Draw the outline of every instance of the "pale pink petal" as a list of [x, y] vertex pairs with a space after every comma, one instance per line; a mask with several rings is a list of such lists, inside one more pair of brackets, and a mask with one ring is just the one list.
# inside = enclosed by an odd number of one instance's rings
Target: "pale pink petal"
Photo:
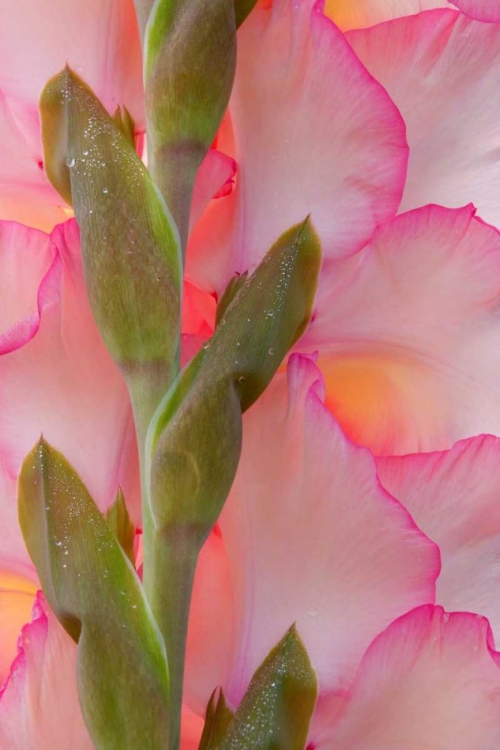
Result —
[[446, 0], [325, 0], [325, 11], [341, 29], [345, 30], [370, 26], [395, 18], [418, 13], [424, 10], [440, 7], [450, 7]]
[[465, 14], [480, 21], [489, 22], [500, 22], [500, 4], [499, 0], [449, 0], [455, 5]]
[[335, 704], [330, 728], [324, 727], [318, 735], [312, 735], [311, 750], [428, 750], [497, 750], [500, 745], [500, 679], [499, 654], [492, 650], [491, 634], [487, 620], [472, 614], [445, 613], [441, 607], [425, 606], [412, 611], [394, 623], [375, 640], [364, 657], [354, 684], [346, 697], [343, 714], [335, 720], [337, 708]]
[[305, 343], [321, 352], [320, 365], [326, 376], [328, 404], [350, 437], [355, 441], [368, 446], [377, 454], [389, 455], [449, 448], [457, 440], [475, 434], [500, 432], [500, 238], [499, 232], [475, 218], [472, 206], [458, 210], [430, 206], [402, 215], [377, 229], [370, 244], [354, 258], [330, 265], [325, 271], [325, 293], [318, 301], [318, 311]]
[[0, 219], [7, 219], [17, 221], [46, 230], [65, 220], [65, 204], [47, 180], [43, 170], [43, 151], [41, 142], [38, 109], [35, 104], [26, 104], [16, 99], [7, 97], [0, 89], [0, 131], [2, 135], [2, 157], [0, 161]]
[[226, 196], [231, 193], [236, 172], [236, 164], [235, 160], [223, 153], [214, 149], [210, 149], [204, 159], [197, 174], [193, 195], [190, 218], [190, 228], [192, 229], [212, 199]]
[[0, 526], [2, 533], [0, 547], [0, 571], [19, 575], [36, 581], [37, 577], [34, 567], [29, 557], [21, 532], [18, 521], [17, 502], [17, 473], [13, 476], [9, 471], [0, 450]]
[[182, 367], [194, 357], [201, 348], [204, 342], [212, 336], [215, 327], [216, 301], [213, 295], [204, 292], [188, 282], [184, 282], [184, 288], [182, 318], [181, 361]]
[[[47, 440], [63, 452], [83, 478], [96, 502], [104, 509], [112, 501], [119, 486], [123, 488], [128, 507], [137, 522], [140, 517], [137, 457], [134, 430], [129, 399], [122, 379], [101, 341], [86, 300], [81, 264], [78, 232], [75, 222], [71, 221], [55, 230], [51, 238], [60, 267], [59, 282], [51, 284], [48, 305], [40, 304], [47, 276], [38, 256], [41, 234], [31, 229], [33, 242], [17, 246], [18, 276], [31, 271], [38, 276], [38, 308], [41, 312], [38, 331], [30, 340], [26, 336], [25, 326], [19, 325], [20, 336], [17, 342], [11, 336], [12, 352], [0, 355], [0, 456], [6, 478], [15, 480], [21, 463], [43, 432]], [[31, 306], [27, 299], [22, 302], [23, 321], [28, 309], [37, 310], [36, 279], [31, 279], [27, 287], [32, 295]], [[0, 276], [1, 296], [11, 295], [12, 277]], [[9, 252], [14, 270], [15, 252], [7, 241], [0, 249], [0, 257]], [[1, 498], [8, 506], [16, 502], [15, 494], [7, 499]]]
[[183, 706], [180, 750], [198, 750], [202, 732], [203, 732], [204, 720], [199, 716], [193, 713], [185, 707]]
[[44, 308], [57, 305], [59, 300], [62, 270], [61, 260], [49, 236], [44, 233], [13, 222], [0, 222], [0, 276], [2, 283], [2, 304], [0, 308], [0, 355], [13, 351], [27, 344], [39, 330], [40, 320]]
[[4, 683], [9, 674], [10, 668], [16, 654], [16, 646], [19, 634], [23, 625], [29, 620], [37, 588], [32, 582], [24, 578], [0, 571], [0, 686]]
[[217, 527], [205, 544], [200, 555], [195, 580], [189, 627], [185, 681], [186, 685], [185, 697], [190, 707], [200, 715], [204, 715], [211, 692], [219, 685], [222, 678], [230, 673], [231, 661], [231, 651], [233, 600], [231, 569], [224, 542]]
[[276, 0], [272, 8], [256, 7], [239, 32], [237, 73], [231, 103], [238, 172], [234, 192], [227, 198], [223, 198], [205, 214], [194, 229], [188, 254], [188, 277], [207, 290], [223, 290], [233, 273], [253, 270], [268, 249], [282, 232], [311, 213], [314, 224], [321, 237], [325, 258], [348, 256], [360, 249], [378, 223], [392, 216], [398, 208], [406, 174], [407, 152], [404, 123], [385, 91], [364, 69], [335, 25], [323, 15], [321, 2], [314, 0]]
[[143, 124], [142, 81], [141, 53], [133, 0], [52, 0], [48, 3], [34, 0], [0, 0], [2, 63], [0, 71], [0, 87], [6, 94], [35, 106], [45, 83], [68, 63], [92, 88], [110, 111], [124, 103], [139, 123]]
[[43, 597], [40, 593], [33, 611], [33, 621], [23, 628], [19, 641], [19, 653], [12, 666], [9, 678], [0, 697], [0, 747], [16, 750], [92, 750], [93, 746], [85, 726], [79, 704], [76, 679], [76, 664], [77, 646], [47, 608]]
[[2, 158], [0, 166], [0, 219], [14, 220], [46, 230], [65, 220], [70, 212], [44, 175], [38, 101], [44, 85], [68, 63], [91, 87], [112, 113], [118, 105], [125, 105], [135, 119], [138, 131], [144, 130], [144, 121], [141, 53], [133, 0], [54, 0], [49, 4], [32, 0], [0, 0], [2, 65], [0, 69], [0, 126], [2, 134]]
[[189, 335], [198, 334], [204, 335], [208, 337], [212, 334], [215, 327], [216, 303], [214, 296], [203, 291], [186, 281], [184, 285], [182, 320], [182, 332]]
[[381, 483], [407, 508], [421, 530], [439, 545], [442, 559], [442, 569], [437, 583], [436, 600], [447, 609], [477, 612], [488, 617], [496, 637], [500, 637], [500, 603], [494, 594], [500, 587], [500, 573], [498, 562], [500, 555], [500, 439], [492, 436], [481, 436], [459, 442], [448, 451], [377, 459], [377, 469]]
[[[227, 650], [226, 658], [215, 661], [205, 678], [197, 674], [196, 684], [186, 683], [186, 703], [194, 708], [205, 704], [214, 688], [219, 683], [230, 701], [237, 705], [256, 667], [295, 621], [319, 676], [320, 691], [346, 689], [364, 652], [375, 635], [400, 614], [420, 603], [434, 601], [434, 582], [440, 568], [437, 548], [419, 531], [403, 507], [379, 486], [371, 453], [350, 443], [322, 403], [323, 387], [317, 367], [309, 358], [293, 355], [286, 373], [279, 374], [259, 402], [245, 415], [243, 453], [235, 482], [219, 522], [228, 557], [231, 591], [226, 585], [212, 596], [197, 611], [196, 635], [198, 651], [219, 654], [222, 647]], [[232, 629], [231, 638], [227, 634], [228, 622]]]
[[[22, 631], [18, 641], [18, 656], [11, 660], [10, 675], [0, 691], [0, 747], [12, 750], [94, 750], [84, 722], [79, 704], [76, 678], [77, 668], [76, 663], [77, 647], [58, 622], [47, 606], [40, 591], [33, 607], [34, 594], [29, 598], [29, 607], [33, 609], [32, 621], [21, 629], [22, 622], [15, 635]], [[197, 750], [204, 723], [202, 718], [183, 706], [181, 750]], [[1, 644], [0, 659], [5, 650], [6, 639], [11, 640], [9, 631], [5, 629], [2, 617], [3, 595], [0, 589], [0, 630]], [[16, 652], [15, 640], [11, 643], [14, 657]]]
[[442, 9], [400, 19], [368, 29], [351, 32], [346, 37], [368, 69], [387, 90], [400, 110], [405, 120], [410, 151], [408, 174], [400, 212], [430, 203], [458, 207], [473, 201], [483, 219], [495, 225], [500, 224], [500, 106], [497, 93], [500, 70], [500, 25], [482, 24], [452, 10]]

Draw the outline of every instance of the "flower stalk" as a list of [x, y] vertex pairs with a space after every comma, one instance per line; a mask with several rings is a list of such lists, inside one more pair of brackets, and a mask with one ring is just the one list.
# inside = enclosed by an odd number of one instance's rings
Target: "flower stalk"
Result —
[[[321, 260], [319, 244], [309, 218], [282, 234], [250, 277], [245, 273], [223, 298], [214, 335], [179, 375], [182, 272], [194, 178], [222, 120], [233, 82], [236, 47], [236, 21], [233, 0], [199, 1], [188, 5], [174, 0], [157, 0], [146, 23], [144, 47], [145, 83], [150, 171], [140, 162], [120, 112], [112, 118], [84, 82], [68, 68], [47, 84], [41, 104], [47, 171], [55, 187], [73, 206], [80, 227], [87, 293], [96, 322], [109, 351], [124, 376], [131, 398], [139, 451], [142, 495], [144, 564], [142, 590], [165, 647], [168, 682], [168, 750], [179, 750], [186, 641], [193, 582], [199, 553], [221, 513], [236, 473], [242, 445], [242, 415], [266, 389], [288, 351], [305, 330], [311, 315]], [[251, 6], [238, 6], [239, 22]]]

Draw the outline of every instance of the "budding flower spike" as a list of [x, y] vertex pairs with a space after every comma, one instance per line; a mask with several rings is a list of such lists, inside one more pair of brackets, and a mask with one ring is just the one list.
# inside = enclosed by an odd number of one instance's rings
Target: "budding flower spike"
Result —
[[0, 168], [0, 750], [378, 750], [420, 748], [500, 750], [500, 569], [495, 563], [500, 554], [500, 152], [499, 146], [500, 0], [51, 0], [50, 15], [38, 0], [5, 1], [0, 107], [3, 150]]

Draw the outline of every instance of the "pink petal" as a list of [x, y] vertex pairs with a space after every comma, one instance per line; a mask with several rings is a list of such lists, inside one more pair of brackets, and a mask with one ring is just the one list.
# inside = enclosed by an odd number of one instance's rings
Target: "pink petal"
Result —
[[38, 333], [43, 308], [58, 304], [59, 299], [62, 269], [60, 258], [49, 236], [41, 232], [13, 222], [0, 222], [0, 277], [2, 281], [2, 305], [0, 309], [0, 355], [15, 351], [29, 342]]
[[36, 588], [32, 582], [21, 577], [6, 573], [0, 572], [0, 686], [4, 683], [9, 674], [11, 665], [16, 653], [16, 645], [21, 628], [30, 618], [31, 611], [36, 592]]
[[111, 111], [124, 103], [139, 124], [143, 124], [141, 52], [134, 9], [133, 0], [51, 0], [50, 5], [32, 0], [1, 0], [2, 31], [1, 36], [3, 46], [2, 63], [0, 71], [0, 87], [4, 93], [36, 106], [43, 86], [68, 63], [94, 90], [97, 95]]
[[26, 104], [16, 99], [8, 97], [0, 89], [0, 130], [2, 134], [2, 158], [0, 162], [0, 219], [9, 219], [47, 230], [65, 219], [64, 203], [47, 180], [43, 171], [43, 151], [41, 142], [38, 109], [35, 104]]
[[[231, 588], [206, 598], [205, 611], [197, 605], [197, 649], [211, 654], [226, 649], [226, 658], [214, 662], [204, 683], [200, 674], [195, 685], [186, 682], [186, 702], [194, 707], [205, 704], [216, 685], [221, 684], [230, 702], [237, 705], [256, 667], [295, 621], [317, 671], [322, 691], [346, 689], [368, 644], [392, 619], [419, 603], [434, 601], [434, 582], [440, 568], [437, 548], [418, 530], [402, 506], [379, 486], [371, 453], [349, 443], [322, 402], [323, 386], [317, 368], [310, 359], [294, 355], [289, 362], [288, 375], [279, 374], [261, 399], [245, 416], [243, 453], [235, 483], [219, 522], [228, 558]], [[233, 630], [230, 638], [227, 633], [228, 622]]]
[[500, 573], [498, 569], [498, 560], [500, 556], [500, 477], [498, 469], [500, 462], [500, 439], [490, 436], [482, 436], [459, 442], [448, 451], [399, 457], [382, 458], [377, 461], [378, 473], [382, 483], [410, 512], [418, 525], [439, 546], [442, 559], [442, 569], [437, 584], [436, 598], [446, 609], [478, 612], [488, 617], [496, 637], [500, 637], [500, 603], [493, 593], [500, 588]]
[[425, 10], [440, 7], [450, 7], [446, 0], [326, 0], [325, 7], [326, 14], [343, 30], [368, 27], [398, 17], [415, 14]]
[[[18, 535], [10, 526], [14, 523], [16, 496], [8, 491], [16, 479], [21, 462], [43, 432], [48, 441], [62, 451], [81, 475], [99, 506], [104, 509], [114, 498], [118, 486], [122, 486], [128, 506], [136, 522], [140, 519], [137, 455], [131, 409], [125, 385], [102, 343], [86, 300], [81, 264], [77, 225], [72, 221], [57, 228], [50, 238], [35, 230], [8, 227], [0, 236], [0, 256], [9, 273], [0, 275], [0, 297], [12, 296], [12, 283], [21, 281], [18, 324], [8, 320], [8, 332], [18, 332], [17, 338], [9, 333], [11, 351], [0, 356], [0, 477], [0, 489], [7, 489], [7, 496], [1, 496], [0, 513], [13, 540], [15, 551], [3, 542], [2, 555], [20, 565]], [[38, 329], [28, 330], [27, 322], [35, 310], [39, 316]], [[56, 260], [46, 269], [55, 253]]]
[[223, 290], [233, 273], [253, 269], [280, 234], [310, 213], [323, 242], [323, 251], [326, 258], [346, 257], [360, 249], [378, 223], [391, 217], [398, 208], [406, 174], [407, 152], [404, 123], [384, 89], [368, 75], [337, 28], [323, 15], [320, 2], [313, 0], [276, 0], [271, 10], [257, 5], [239, 32], [238, 65], [231, 106], [238, 164], [238, 175], [233, 193], [208, 211], [193, 232], [187, 265], [189, 278], [208, 290]]
[[28, 555], [18, 522], [17, 503], [17, 477], [10, 474], [0, 451], [0, 527], [2, 531], [0, 550], [0, 571], [7, 572], [21, 576], [37, 581], [36, 571]]
[[212, 533], [203, 548], [199, 560], [195, 580], [192, 605], [190, 615], [185, 682], [186, 686], [185, 699], [197, 714], [204, 715], [211, 692], [220, 684], [222, 677], [230, 674], [231, 662], [231, 651], [228, 647], [232, 637], [232, 618], [233, 604], [231, 567], [224, 542], [218, 529]]
[[215, 198], [223, 197], [231, 193], [236, 172], [236, 164], [235, 160], [223, 153], [214, 149], [210, 149], [202, 163], [197, 174], [193, 195], [190, 218], [190, 227], [193, 228], [211, 200]]
[[394, 623], [374, 641], [362, 661], [357, 677], [346, 699], [343, 715], [335, 722], [335, 706], [330, 728], [324, 728], [319, 736], [315, 736], [310, 746], [316, 750], [400, 750], [429, 750], [433, 748], [445, 750], [497, 750], [500, 745], [500, 682], [499, 655], [492, 650], [491, 633], [486, 619], [470, 614], [456, 613], [449, 615], [440, 607], [424, 606], [412, 611]]
[[407, 210], [430, 203], [458, 207], [473, 201], [483, 219], [492, 224], [500, 224], [500, 152], [498, 148], [500, 108], [497, 95], [497, 85], [500, 72], [500, 26], [481, 24], [451, 10], [442, 9], [400, 19], [368, 29], [348, 33], [347, 38], [366, 67], [387, 90], [399, 108], [406, 122], [410, 154], [408, 176], [400, 210]]
[[[46, 604], [40, 591], [33, 608], [33, 617], [31, 622], [23, 627], [18, 644], [18, 654], [11, 666], [10, 674], [0, 693], [0, 747], [11, 750], [93, 750], [93, 746], [84, 723], [78, 699], [76, 675], [77, 647], [58, 622]], [[181, 750], [197, 750], [203, 727], [203, 720], [184, 707], [182, 714], [182, 727]], [[6, 632], [2, 625], [2, 594], [0, 593], [0, 631], [3, 649]]]
[[203, 732], [204, 720], [183, 706], [182, 717], [181, 740], [181, 750], [198, 750], [202, 732]]
[[184, 286], [182, 320], [182, 330], [183, 334], [193, 335], [198, 334], [203, 335], [208, 338], [213, 333], [215, 326], [216, 304], [215, 300], [213, 296], [204, 292], [188, 282], [185, 282]]
[[0, 747], [15, 750], [92, 750], [93, 746], [83, 721], [78, 699], [76, 679], [76, 663], [77, 647], [48, 609], [40, 592], [34, 608], [32, 622], [23, 628], [19, 641], [18, 654], [12, 666], [10, 676], [0, 696]]
[[328, 404], [352, 440], [368, 446], [376, 453], [386, 455], [445, 449], [461, 438], [484, 432], [500, 432], [500, 335], [498, 298], [500, 293], [500, 234], [475, 217], [472, 205], [458, 210], [429, 206], [403, 215], [377, 229], [370, 244], [354, 258], [331, 265], [325, 272], [325, 295], [318, 300], [318, 311], [307, 338], [310, 347], [321, 351], [320, 365], [326, 374]]
[[455, 5], [465, 14], [480, 21], [489, 22], [500, 22], [500, 4], [499, 0], [449, 0]]
[[49, 5], [31, 0], [0, 0], [2, 60], [0, 71], [0, 123], [3, 147], [0, 168], [0, 219], [16, 220], [48, 231], [68, 217], [68, 209], [43, 174], [43, 156], [38, 109], [38, 102], [43, 86], [68, 63], [84, 78], [111, 112], [119, 105], [125, 105], [134, 117], [138, 131], [144, 129], [141, 53], [133, 0], [54, 0]]
[[212, 336], [215, 327], [216, 303], [214, 296], [202, 291], [188, 282], [184, 282], [182, 321], [181, 352], [181, 363], [182, 367], [194, 357], [201, 348], [203, 343]]

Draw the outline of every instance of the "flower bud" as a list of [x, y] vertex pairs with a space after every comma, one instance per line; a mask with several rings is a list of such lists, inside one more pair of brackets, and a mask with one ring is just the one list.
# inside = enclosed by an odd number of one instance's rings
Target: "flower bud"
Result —
[[47, 175], [60, 194], [73, 205], [80, 230], [86, 286], [93, 314], [108, 349], [126, 377], [134, 378], [138, 372], [150, 374], [166, 384], [177, 355], [180, 325], [181, 269], [180, 247], [177, 230], [163, 199], [125, 132], [131, 128], [126, 116], [112, 118], [90, 90], [70, 69], [66, 69], [47, 84], [41, 98], [42, 131]]
[[182, 240], [186, 239], [193, 185], [196, 173], [215, 136], [227, 107], [234, 79], [236, 55], [236, 33], [234, 0], [157, 0], [152, 10], [147, 24], [145, 40], [145, 84], [148, 133], [153, 177], [160, 187], [178, 225]]
[[306, 744], [310, 722], [315, 706], [318, 691], [317, 678], [306, 650], [294, 625], [269, 654], [255, 673], [244, 697], [234, 717], [227, 727], [225, 735], [217, 746], [217, 750], [253, 750], [257, 747], [261, 750], [302, 750]]
[[321, 256], [319, 242], [308, 220], [284, 233], [254, 272], [237, 291], [228, 306], [212, 338], [187, 367], [161, 403], [151, 423], [148, 435], [147, 457], [151, 463], [149, 474], [150, 484], [148, 495], [151, 513], [157, 530], [185, 527], [191, 528], [200, 546], [216, 521], [231, 487], [241, 452], [242, 412], [251, 406], [268, 385], [286, 353], [304, 331], [310, 318], [319, 272]]
[[167, 704], [169, 689], [165, 647], [134, 569], [78, 475], [61, 454], [42, 439], [24, 461], [19, 477], [19, 520], [28, 551], [35, 565], [46, 597], [54, 613], [78, 645], [78, 679], [80, 700], [86, 724], [96, 747], [118, 747], [130, 750], [143, 746], [144, 737], [148, 737], [148, 747], [161, 750], [166, 746], [168, 734]]

